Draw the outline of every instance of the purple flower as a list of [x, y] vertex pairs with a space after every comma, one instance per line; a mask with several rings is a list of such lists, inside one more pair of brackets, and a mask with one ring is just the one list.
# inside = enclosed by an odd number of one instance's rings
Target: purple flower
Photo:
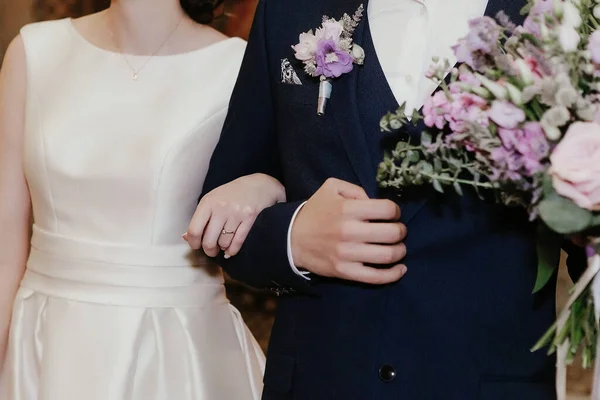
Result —
[[525, 31], [532, 34], [538, 38], [542, 38], [541, 37], [540, 19], [544, 17], [544, 15], [553, 15], [553, 0], [537, 0], [533, 6], [523, 24]]
[[[503, 151], [496, 152], [497, 157], [503, 156], [512, 160], [511, 166], [519, 165], [524, 169], [519, 173], [524, 176], [530, 177], [544, 169], [542, 162], [548, 155], [550, 150], [550, 146], [542, 129], [538, 122], [529, 122], [524, 125], [523, 129], [511, 129], [499, 128], [498, 133], [503, 145]], [[509, 167], [504, 162], [503, 167]], [[500, 159], [493, 159], [498, 163]]]
[[525, 115], [524, 111], [508, 101], [496, 100], [492, 102], [492, 106], [489, 111], [489, 115], [490, 119], [502, 128], [512, 129], [516, 128], [519, 124], [525, 120]]
[[468, 71], [461, 71], [459, 78], [460, 81], [465, 83], [472, 87], [479, 87], [481, 86], [481, 82], [477, 77], [476, 75]]
[[516, 182], [521, 181], [523, 177], [520, 172], [523, 165], [521, 158], [515, 153], [508, 150], [503, 147], [499, 147], [492, 150], [490, 158], [494, 163], [493, 171], [491, 179], [504, 181], [507, 180]]
[[465, 38], [460, 39], [456, 45], [452, 47], [458, 63], [465, 63], [474, 69], [479, 70], [485, 67], [486, 63], [486, 56], [493, 53], [497, 50], [498, 42], [501, 30], [494, 20], [488, 17], [482, 17], [469, 20], [469, 30]]
[[349, 53], [339, 48], [338, 43], [332, 39], [325, 39], [319, 41], [317, 45], [316, 58], [316, 66], [315, 76], [323, 75], [327, 78], [336, 78], [348, 72], [352, 71], [354, 58]]
[[472, 52], [477, 51], [481, 52], [485, 54], [489, 54], [497, 48], [498, 41], [500, 34], [500, 29], [495, 20], [489, 17], [478, 17], [480, 18], [475, 18], [469, 21], [469, 31], [466, 37], [466, 41], [469, 48]]
[[588, 49], [591, 53], [592, 61], [597, 64], [600, 64], [600, 31], [594, 31], [589, 37]]
[[487, 126], [489, 125], [489, 121], [487, 111], [484, 110], [488, 104], [486, 100], [476, 95], [469, 93], [459, 93], [453, 96], [453, 102], [451, 103], [450, 112], [446, 116], [451, 129], [455, 132], [465, 132], [468, 123], [473, 123], [478, 125]]
[[452, 49], [457, 59], [457, 63], [464, 63], [474, 68], [475, 68], [475, 61], [471, 50], [468, 45], [467, 41], [463, 38], [458, 41], [456, 45], [452, 46]]
[[450, 105], [445, 93], [442, 91], [438, 91], [432, 96], [428, 98], [423, 106], [423, 110], [424, 122], [426, 126], [430, 127], [434, 126], [439, 129], [443, 129], [445, 124], [446, 119], [445, 117], [450, 111]]
[[516, 146], [517, 150], [523, 155], [540, 161], [549, 155], [550, 147], [546, 136], [541, 126], [538, 122], [528, 122], [524, 125], [523, 132], [523, 139], [518, 142]]

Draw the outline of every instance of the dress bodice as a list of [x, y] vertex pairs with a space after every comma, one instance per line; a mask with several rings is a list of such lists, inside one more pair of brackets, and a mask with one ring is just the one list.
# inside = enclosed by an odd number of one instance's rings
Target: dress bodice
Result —
[[[159, 245], [179, 243], [194, 212], [213, 150], [218, 140], [245, 47], [244, 40], [232, 38], [189, 53], [151, 58], [135, 81], [122, 55], [96, 47], [79, 34], [69, 19], [29, 25], [22, 29], [27, 59], [28, 88], [25, 145], [25, 171], [31, 194], [35, 225], [41, 229], [62, 236], [97, 242], [136, 245]], [[131, 65], [142, 65], [148, 57], [128, 56]]]

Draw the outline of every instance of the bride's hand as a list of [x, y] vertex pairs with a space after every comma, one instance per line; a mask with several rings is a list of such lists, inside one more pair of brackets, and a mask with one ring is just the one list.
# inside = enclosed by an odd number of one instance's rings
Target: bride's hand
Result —
[[279, 181], [265, 174], [253, 174], [238, 179], [215, 189], [202, 198], [191, 221], [187, 231], [183, 236], [192, 249], [198, 250], [202, 247], [207, 256], [213, 257], [217, 255], [220, 249], [225, 251], [225, 257], [229, 258], [237, 254], [241, 248], [258, 214], [266, 208], [286, 200], [284, 188]]

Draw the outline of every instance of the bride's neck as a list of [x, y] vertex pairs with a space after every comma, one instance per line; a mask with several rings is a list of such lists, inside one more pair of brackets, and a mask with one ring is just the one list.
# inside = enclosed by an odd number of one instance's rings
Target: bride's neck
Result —
[[178, 0], [113, 0], [106, 14], [112, 32], [123, 51], [128, 52], [147, 52], [152, 51], [181, 23], [190, 22], [184, 13]]

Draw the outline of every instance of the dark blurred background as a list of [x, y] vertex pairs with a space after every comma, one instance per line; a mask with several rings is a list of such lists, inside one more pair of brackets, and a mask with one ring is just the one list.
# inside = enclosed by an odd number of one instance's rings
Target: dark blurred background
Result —
[[[108, 7], [110, 0], [0, 0], [0, 61], [11, 39], [18, 33], [20, 27], [30, 22], [80, 16], [99, 11]], [[213, 26], [230, 36], [235, 36], [247, 39], [256, 6], [258, 0], [225, 0], [225, 15], [215, 21]]]

